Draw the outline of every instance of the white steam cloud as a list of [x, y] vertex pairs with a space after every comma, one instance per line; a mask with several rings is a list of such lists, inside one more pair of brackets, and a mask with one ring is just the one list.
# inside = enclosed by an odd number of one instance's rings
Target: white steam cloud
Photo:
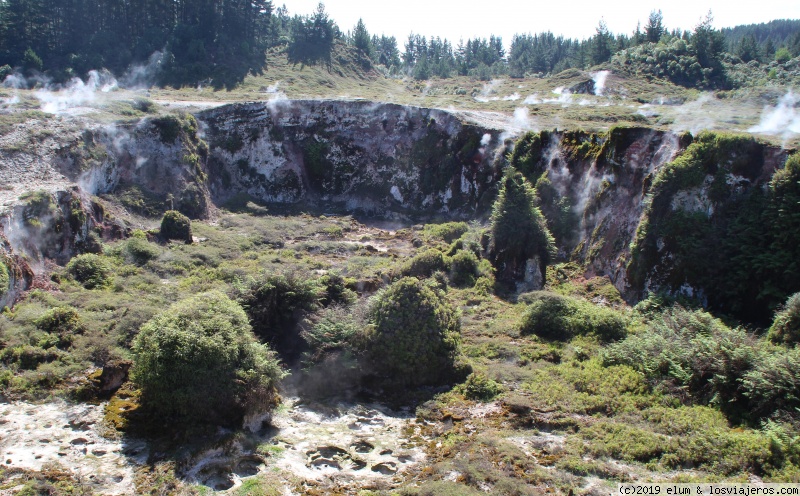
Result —
[[766, 106], [764, 110], [759, 124], [748, 129], [749, 132], [754, 133], [768, 134], [782, 136], [785, 140], [796, 134], [800, 134], [800, 114], [797, 110], [798, 102], [800, 102], [800, 95], [795, 95], [791, 90], [787, 94], [780, 98], [775, 107]]
[[517, 107], [514, 112], [512, 122], [513, 126], [522, 131], [535, 130], [536, 126], [530, 116], [528, 108], [524, 107]]
[[592, 79], [594, 82], [594, 94], [597, 96], [602, 96], [605, 88], [606, 81], [609, 75], [610, 75], [610, 71], [605, 70], [592, 74]]
[[48, 89], [39, 90], [35, 93], [35, 97], [40, 100], [42, 110], [47, 113], [56, 114], [67, 113], [77, 107], [93, 102], [96, 98], [98, 92], [107, 93], [120, 87], [117, 81], [110, 72], [90, 71], [87, 82], [75, 77], [62, 89], [55, 91]]

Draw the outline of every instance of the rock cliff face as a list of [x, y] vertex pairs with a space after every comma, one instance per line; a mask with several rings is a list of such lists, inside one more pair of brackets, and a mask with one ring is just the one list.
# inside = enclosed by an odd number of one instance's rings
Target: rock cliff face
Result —
[[[0, 141], [1, 166], [21, 177], [30, 177], [24, 188], [35, 189], [35, 177], [47, 177], [46, 192], [18, 200], [1, 197], [6, 206], [2, 225], [7, 261], [23, 253], [35, 270], [13, 269], [11, 287], [29, 288], [39, 261], [52, 260], [62, 264], [77, 252], [91, 250], [93, 237], [124, 236], [124, 228], [109, 221], [93, 195], [112, 194], [130, 211], [154, 217], [173, 207], [194, 219], [212, 216], [216, 205], [247, 197], [263, 202], [306, 205], [401, 219], [465, 219], [488, 216], [507, 158], [536, 185], [542, 208], [557, 242], [560, 259], [584, 263], [589, 276], [607, 276], [631, 302], [656, 288], [688, 292], [709, 291], [698, 282], [672, 269], [676, 251], [667, 234], [654, 229], [667, 211], [710, 212], [739, 197], [735, 194], [709, 200], [720, 169], [728, 170], [732, 192], [763, 188], [775, 170], [783, 166], [787, 152], [754, 142], [744, 147], [720, 148], [703, 160], [717, 164], [701, 170], [695, 181], [660, 192], [658, 201], [651, 201], [651, 187], [668, 165], [697, 139], [644, 128], [615, 128], [605, 134], [559, 131], [526, 134], [514, 147], [503, 127], [470, 120], [448, 111], [357, 101], [275, 101], [223, 106], [191, 115], [149, 118], [133, 124], [110, 126], [91, 125], [58, 133], [46, 133], [45, 144], [26, 161], [24, 147]], [[8, 303], [18, 291], [6, 291], [2, 303]], [[0, 194], [20, 192], [7, 186]]]
[[423, 215], [446, 214], [453, 217], [471, 217], [491, 202], [499, 169], [496, 163], [507, 145], [500, 140], [501, 131], [470, 124], [445, 111], [365, 102], [280, 101], [223, 107], [198, 114], [211, 150], [208, 161], [209, 187], [215, 202], [223, 202], [242, 192], [265, 202], [304, 202], [323, 203], [380, 215], [392, 214]]

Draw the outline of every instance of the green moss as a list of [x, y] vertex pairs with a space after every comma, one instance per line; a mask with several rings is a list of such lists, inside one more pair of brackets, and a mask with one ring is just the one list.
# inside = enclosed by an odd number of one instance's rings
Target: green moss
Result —
[[190, 140], [197, 140], [196, 136], [198, 125], [194, 117], [189, 113], [178, 115], [169, 115], [151, 119], [151, 123], [155, 127], [159, 134], [161, 141], [166, 144], [174, 144], [177, 139], [183, 135], [187, 136]]
[[53, 197], [49, 192], [41, 190], [25, 194], [19, 198], [24, 202], [23, 213], [23, 221], [27, 227], [43, 228], [43, 220], [48, 220], [59, 212]]

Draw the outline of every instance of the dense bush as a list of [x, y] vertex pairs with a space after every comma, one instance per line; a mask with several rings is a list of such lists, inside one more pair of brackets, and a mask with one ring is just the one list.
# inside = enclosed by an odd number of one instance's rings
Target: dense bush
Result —
[[394, 283], [386, 290], [377, 296], [371, 311], [372, 326], [367, 330], [364, 344], [370, 366], [384, 384], [402, 387], [410, 387], [422, 385], [437, 385], [450, 381], [456, 372], [456, 359], [459, 351], [460, 335], [460, 322], [455, 309], [436, 291], [415, 278], [407, 277]]
[[538, 207], [535, 192], [526, 179], [512, 167], [508, 167], [502, 180], [500, 192], [492, 210], [489, 251], [494, 264], [498, 271], [498, 279], [507, 282], [516, 282], [522, 278], [528, 260], [538, 258], [541, 274], [545, 274], [546, 268], [555, 250], [554, 240], [547, 227], [545, 219]]
[[0, 299], [5, 295], [9, 288], [10, 282], [10, 278], [8, 270], [7, 265], [0, 260]]
[[450, 279], [452, 283], [457, 286], [470, 286], [474, 284], [475, 280], [480, 275], [479, 261], [476, 255], [471, 251], [459, 250], [450, 258]]
[[104, 259], [100, 256], [93, 254], [82, 254], [72, 259], [67, 266], [67, 270], [70, 275], [87, 289], [97, 289], [106, 287], [110, 285], [113, 277], [110, 269]]
[[143, 265], [159, 256], [161, 252], [157, 246], [148, 242], [146, 238], [138, 237], [133, 237], [125, 243], [124, 250], [125, 255], [136, 265]]
[[40, 330], [52, 336], [53, 340], [52, 344], [61, 349], [66, 349], [70, 347], [76, 335], [84, 333], [85, 328], [79, 314], [75, 308], [64, 306], [54, 308], [48, 311], [34, 322], [35, 326]]
[[[321, 285], [319, 280], [300, 274], [289, 273], [266, 275], [252, 281], [243, 288], [239, 289], [237, 297], [247, 312], [256, 335], [267, 342], [285, 357], [290, 354], [299, 354], [306, 345], [295, 329], [306, 314], [319, 308], [322, 299], [337, 295], [337, 290], [328, 291]], [[348, 293], [342, 292], [339, 296], [345, 300]]]
[[731, 329], [722, 322], [702, 310], [687, 310], [677, 305], [652, 316], [646, 323], [646, 329], [618, 343], [612, 344], [604, 352], [603, 357], [605, 364], [626, 364], [643, 373], [649, 378], [663, 381], [667, 388], [681, 396], [689, 403], [716, 404], [725, 412], [735, 417], [747, 415], [747, 403], [741, 381], [761, 356], [754, 337], [739, 329]]
[[489, 378], [485, 374], [478, 372], [474, 372], [468, 376], [462, 388], [464, 396], [469, 399], [487, 401], [491, 400], [499, 394], [502, 390], [502, 386], [495, 381]]
[[164, 215], [161, 222], [160, 232], [162, 237], [169, 240], [179, 240], [188, 243], [192, 242], [191, 222], [188, 217], [175, 210], [169, 210]]
[[443, 241], [447, 243], [451, 243], [459, 238], [464, 234], [469, 231], [469, 227], [467, 223], [463, 222], [447, 222], [449, 223], [437, 224], [427, 224], [424, 228], [423, 233], [426, 237]]
[[521, 318], [520, 329], [521, 334], [534, 334], [545, 339], [560, 340], [568, 340], [575, 336], [582, 335], [593, 335], [603, 340], [612, 340], [619, 339], [625, 336], [627, 323], [627, 319], [625, 315], [609, 308], [601, 307], [581, 299], [547, 292], [534, 292], [526, 295], [522, 300], [531, 302]]
[[212, 292], [197, 295], [175, 304], [143, 325], [133, 344], [135, 359], [132, 377], [142, 390], [141, 402], [144, 407], [165, 419], [178, 419], [200, 424], [213, 423], [232, 425], [241, 421], [244, 415], [265, 410], [273, 406], [277, 398], [275, 387], [282, 374], [275, 355], [266, 345], [259, 344], [253, 334], [244, 310], [222, 293]]
[[800, 348], [795, 348], [786, 352], [782, 347], [765, 356], [761, 356], [753, 362], [751, 368], [744, 376], [742, 380], [745, 395], [749, 400], [749, 407], [755, 419], [768, 416], [775, 412], [779, 412], [796, 416], [800, 408]]
[[768, 333], [768, 338], [774, 342], [789, 344], [795, 344], [800, 342], [800, 293], [794, 293], [787, 301], [783, 309], [777, 313], [771, 326]]
[[430, 277], [435, 271], [446, 270], [447, 266], [446, 261], [442, 252], [432, 248], [429, 249], [422, 251], [403, 264], [400, 270], [401, 276], [410, 276], [420, 278]]

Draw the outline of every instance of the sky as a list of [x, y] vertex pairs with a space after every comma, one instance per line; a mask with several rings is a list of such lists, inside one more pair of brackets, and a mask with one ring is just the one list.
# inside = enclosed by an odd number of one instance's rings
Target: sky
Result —
[[[691, 31], [711, 9], [714, 20], [713, 25], [717, 28], [764, 22], [776, 19], [800, 19], [800, 0], [763, 0], [758, 2], [730, 0], [613, 0], [604, 2], [583, 0], [550, 1], [526, 0], [323, 0], [326, 10], [344, 33], [352, 29], [361, 17], [370, 34], [384, 34], [397, 37], [400, 49], [410, 33], [446, 38], [455, 44], [459, 41], [477, 37], [487, 38], [492, 34], [501, 36], [507, 49], [514, 34], [549, 31], [566, 37], [582, 39], [592, 36], [602, 17], [612, 33], [633, 33], [638, 21], [644, 27], [651, 11], [661, 9], [664, 25], [670, 30], [677, 28]], [[311, 14], [320, 0], [273, 0], [274, 8], [285, 4], [291, 14]]]

